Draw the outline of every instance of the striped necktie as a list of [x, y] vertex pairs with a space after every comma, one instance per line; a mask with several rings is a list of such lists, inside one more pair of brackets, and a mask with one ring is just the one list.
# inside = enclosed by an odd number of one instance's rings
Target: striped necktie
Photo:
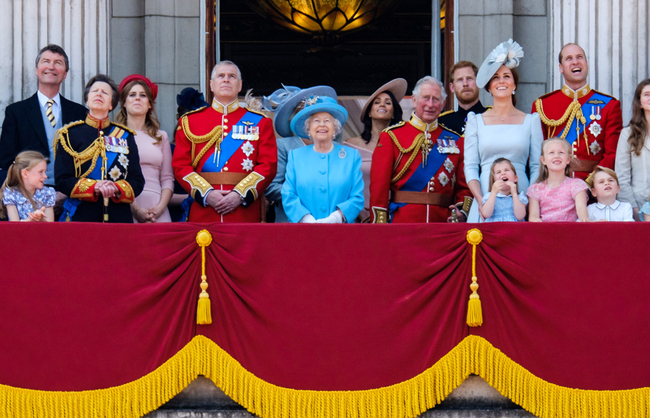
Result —
[[50, 122], [53, 128], [56, 126], [56, 121], [54, 115], [52, 111], [52, 107], [54, 103], [55, 102], [51, 99], [47, 101], [47, 104], [46, 115]]

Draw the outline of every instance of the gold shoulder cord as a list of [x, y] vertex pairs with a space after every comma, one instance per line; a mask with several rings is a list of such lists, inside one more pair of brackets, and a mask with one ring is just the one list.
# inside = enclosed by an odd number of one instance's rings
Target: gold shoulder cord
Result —
[[[577, 119], [585, 125], [586, 120], [583, 115], [581, 110], [581, 106], [578, 101], [574, 101], [570, 104], [561, 118], [557, 120], [551, 120], [545, 115], [541, 98], [540, 98], [535, 101], [536, 112], [540, 115], [541, 122], [549, 127], [549, 137], [554, 137], [555, 129], [566, 122], [566, 125], [560, 137], [565, 140], [572, 123], [575, 118], [579, 118]], [[552, 134], [550, 132], [550, 127], [554, 128]]]
[[[222, 127], [220, 124], [214, 128], [208, 133], [204, 135], [196, 135], [191, 132], [187, 116], [185, 114], [181, 119], [181, 126], [186, 137], [192, 144], [192, 166], [196, 167], [198, 163], [208, 150], [216, 143], [218, 149], [222, 140]], [[195, 156], [195, 148], [196, 144], [200, 144], [208, 142], [196, 157]]]
[[394, 133], [388, 130], [388, 134], [402, 155], [409, 153], [411, 154], [408, 160], [400, 172], [391, 180], [391, 184], [392, 184], [400, 180], [413, 162], [418, 153], [413, 150], [420, 149], [425, 139], [425, 135], [422, 133], [418, 134], [410, 147], [406, 149], [402, 147]]
[[[84, 123], [84, 121], [77, 121], [65, 126], [58, 131], [55, 139], [53, 145], [56, 159], [56, 148], [59, 142], [63, 148], [73, 159], [75, 167], [75, 177], [84, 178], [92, 172], [96, 165], [97, 160], [99, 156], [102, 156], [105, 162], [105, 143], [103, 137], [96, 138], [86, 149], [80, 152], [75, 151], [69, 143], [68, 128]], [[81, 174], [81, 165], [89, 160], [92, 160], [91, 166], [85, 173]]]

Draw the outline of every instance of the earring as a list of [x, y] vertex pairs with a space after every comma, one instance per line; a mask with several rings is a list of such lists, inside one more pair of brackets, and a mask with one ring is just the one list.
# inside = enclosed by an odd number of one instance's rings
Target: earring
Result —
[[513, 90], [512, 95], [514, 96], [516, 92], [516, 90]]

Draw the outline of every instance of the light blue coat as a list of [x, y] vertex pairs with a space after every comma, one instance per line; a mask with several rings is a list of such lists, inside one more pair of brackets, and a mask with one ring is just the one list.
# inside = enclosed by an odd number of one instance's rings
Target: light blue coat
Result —
[[307, 214], [312, 214], [316, 220], [327, 217], [338, 208], [342, 211], [347, 221], [352, 224], [364, 206], [363, 183], [361, 168], [362, 161], [358, 151], [335, 143], [332, 151], [326, 154], [315, 152], [313, 145], [290, 150], [286, 168], [285, 181], [282, 188], [282, 199], [285, 212], [291, 222], [297, 223]]

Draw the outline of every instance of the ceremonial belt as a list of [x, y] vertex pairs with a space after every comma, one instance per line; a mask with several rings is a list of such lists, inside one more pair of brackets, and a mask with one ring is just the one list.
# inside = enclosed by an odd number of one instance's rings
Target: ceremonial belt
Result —
[[[579, 140], [578, 135], [582, 133], [592, 122], [590, 119], [590, 107], [597, 106], [602, 108], [608, 104], [612, 97], [605, 96], [596, 92], [581, 106], [582, 116], [586, 119], [581, 130], [580, 127], [580, 122], [577, 117], [574, 118], [565, 139], [572, 145], [577, 140]], [[599, 101], [603, 102], [601, 107], [599, 104], [589, 103], [593, 101]], [[588, 150], [589, 144], [586, 144]]]
[[448, 208], [453, 202], [452, 196], [436, 193], [405, 191], [400, 190], [392, 193], [392, 202], [395, 203], [414, 204], [429, 205], [433, 205]]
[[[233, 125], [233, 129], [225, 136], [221, 142], [217, 142], [220, 153], [218, 161], [216, 160], [216, 156], [207, 159], [202, 167], [200, 168], [203, 173], [210, 172], [219, 173], [228, 161], [247, 139], [255, 141], [252, 136], [246, 139], [242, 138], [238, 139], [233, 138], [233, 134], [240, 133], [235, 131], [235, 126], [244, 125], [248, 128], [257, 126], [264, 116], [251, 112], [247, 112], [242, 118]], [[213, 152], [217, 153], [217, 149]]]
[[584, 172], [591, 173], [599, 163], [600, 161], [583, 159], [573, 158], [570, 163], [571, 169], [575, 172]]
[[212, 185], [236, 185], [240, 183], [247, 175], [246, 173], [240, 173], [218, 172], [202, 172], [198, 174]]
[[[236, 185], [249, 175], [245, 173], [237, 173], [219, 172], [215, 173], [209, 172], [205, 173], [203, 172], [198, 174], [212, 185]], [[261, 223], [266, 223], [266, 200], [263, 195], [260, 199]]]

